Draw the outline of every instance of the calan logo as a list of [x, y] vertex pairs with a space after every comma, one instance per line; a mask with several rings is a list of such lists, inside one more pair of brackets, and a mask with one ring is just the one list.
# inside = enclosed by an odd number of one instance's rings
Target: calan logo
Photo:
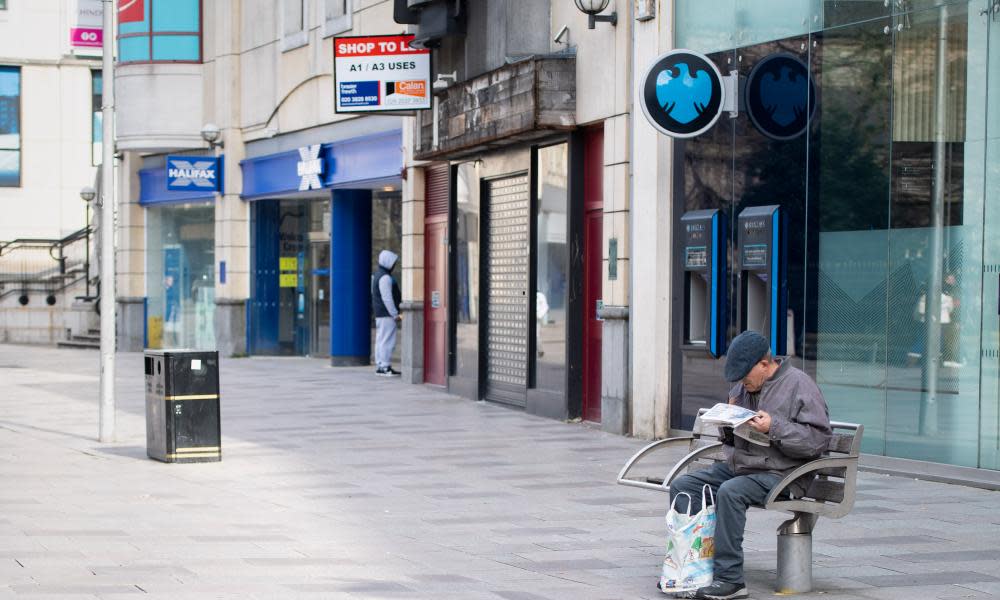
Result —
[[203, 188], [216, 188], [216, 173], [214, 161], [201, 161], [171, 160], [167, 173], [173, 187], [187, 187], [191, 186]]

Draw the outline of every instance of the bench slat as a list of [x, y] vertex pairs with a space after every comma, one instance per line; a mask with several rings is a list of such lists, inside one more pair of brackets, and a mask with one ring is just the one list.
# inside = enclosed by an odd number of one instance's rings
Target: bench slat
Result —
[[835, 481], [820, 477], [813, 480], [806, 494], [807, 498], [828, 502], [842, 502], [844, 498], [844, 483], [841, 481]]
[[832, 437], [828, 448], [830, 452], [844, 453], [845, 454], [850, 452], [851, 450], [854, 438], [854, 434], [848, 434], [834, 433]]

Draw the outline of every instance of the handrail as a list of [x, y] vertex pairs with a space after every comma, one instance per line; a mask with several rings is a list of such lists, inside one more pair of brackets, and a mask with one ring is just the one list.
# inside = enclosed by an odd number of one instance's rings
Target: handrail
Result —
[[8, 241], [0, 241], [0, 299], [17, 291], [24, 293], [32, 291], [57, 292], [83, 281], [87, 284], [86, 297], [90, 296], [90, 287], [93, 282], [91, 274], [90, 245], [94, 228], [88, 225], [61, 238], [18, 238]]
[[64, 247], [83, 238], [88, 237], [93, 231], [93, 227], [88, 226], [67, 235], [62, 238], [18, 238], [6, 242], [0, 241], [0, 256], [9, 251], [20, 247], [33, 246], [39, 247], [43, 246], [58, 247]]

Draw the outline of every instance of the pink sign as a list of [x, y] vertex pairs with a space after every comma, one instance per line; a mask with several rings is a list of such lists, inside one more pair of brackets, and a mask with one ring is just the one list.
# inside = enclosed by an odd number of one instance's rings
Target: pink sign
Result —
[[71, 28], [71, 45], [74, 47], [102, 47], [103, 39], [103, 32], [101, 28], [81, 28]]

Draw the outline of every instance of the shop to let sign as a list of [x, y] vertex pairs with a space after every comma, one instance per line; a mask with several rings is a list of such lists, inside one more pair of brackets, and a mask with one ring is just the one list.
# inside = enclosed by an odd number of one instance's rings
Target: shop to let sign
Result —
[[410, 48], [409, 43], [414, 35], [389, 35], [385, 36], [340, 37], [334, 38], [334, 62], [335, 112], [342, 113], [422, 110], [431, 108], [430, 83], [430, 50]]

